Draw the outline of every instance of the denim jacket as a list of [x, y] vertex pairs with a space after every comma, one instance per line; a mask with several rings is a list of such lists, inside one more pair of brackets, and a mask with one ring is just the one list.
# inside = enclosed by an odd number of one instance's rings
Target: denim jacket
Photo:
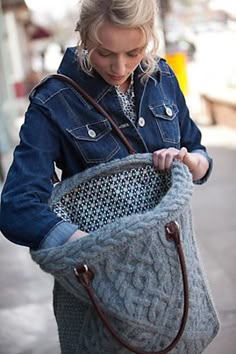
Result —
[[[25, 121], [20, 130], [20, 143], [15, 149], [13, 162], [8, 174], [2, 193], [0, 220], [0, 228], [4, 235], [12, 242], [27, 246], [33, 249], [51, 247], [64, 243], [79, 226], [66, 222], [52, 212], [48, 206], [48, 200], [51, 194], [53, 186], [50, 180], [54, 170], [54, 161], [62, 173], [62, 180], [94, 165], [125, 157], [128, 153], [127, 148], [114, 131], [105, 117], [99, 113], [73, 88], [67, 84], [58, 80], [45, 78], [30, 94], [30, 103], [25, 116]], [[190, 117], [183, 95], [173, 72], [162, 58], [158, 63], [158, 71], [142, 84], [140, 80], [141, 66], [137, 67], [134, 73], [135, 104], [137, 115], [137, 125], [133, 124], [125, 115], [121, 106], [114, 87], [105, 82], [97, 73], [92, 77], [81, 71], [75, 56], [75, 48], [68, 48], [60, 65], [58, 72], [71, 77], [107, 111], [120, 128], [134, 149], [138, 153], [152, 152], [162, 148], [174, 147], [178, 149], [184, 146], [191, 152], [198, 152], [204, 155], [209, 161], [209, 168], [207, 174], [196, 183], [200, 184], [206, 181], [212, 168], [212, 161], [201, 142], [201, 133]]]

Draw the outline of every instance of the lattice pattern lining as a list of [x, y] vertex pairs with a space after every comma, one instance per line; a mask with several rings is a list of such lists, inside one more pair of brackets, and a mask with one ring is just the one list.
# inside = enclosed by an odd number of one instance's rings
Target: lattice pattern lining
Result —
[[155, 207], [160, 201], [170, 187], [171, 183], [170, 179], [170, 175], [162, 173], [157, 173], [152, 166], [144, 166], [146, 167], [133, 168], [111, 175], [103, 176], [81, 184], [70, 192], [64, 195], [59, 202], [52, 206], [52, 210], [65, 220], [79, 225], [81, 230], [89, 232], [94, 231], [99, 228], [112, 222], [121, 217], [137, 213], [142, 213]]

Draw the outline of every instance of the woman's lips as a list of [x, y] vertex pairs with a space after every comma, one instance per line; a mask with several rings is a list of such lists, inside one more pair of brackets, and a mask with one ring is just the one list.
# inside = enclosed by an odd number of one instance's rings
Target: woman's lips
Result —
[[124, 79], [126, 77], [124, 76], [120, 76], [108, 75], [111, 80], [114, 81], [120, 81]]

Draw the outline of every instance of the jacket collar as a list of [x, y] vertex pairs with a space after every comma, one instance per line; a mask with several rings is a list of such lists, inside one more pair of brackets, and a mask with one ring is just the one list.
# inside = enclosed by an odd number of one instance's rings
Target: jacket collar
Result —
[[107, 83], [96, 73], [96, 85], [94, 82], [94, 77], [89, 76], [80, 69], [78, 61], [76, 57], [76, 47], [72, 47], [67, 49], [58, 70], [58, 73], [65, 75], [76, 81], [79, 86], [80, 86], [90, 95], [98, 102], [108, 91], [112, 89], [112, 86]]

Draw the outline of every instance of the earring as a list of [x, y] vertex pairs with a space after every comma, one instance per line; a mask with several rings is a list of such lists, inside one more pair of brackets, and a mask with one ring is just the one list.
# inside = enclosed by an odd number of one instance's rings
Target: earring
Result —
[[85, 48], [83, 48], [81, 53], [82, 57], [83, 65], [87, 72], [88, 71], [90, 73], [92, 72], [93, 68], [90, 62], [89, 58], [89, 54], [87, 49]]

